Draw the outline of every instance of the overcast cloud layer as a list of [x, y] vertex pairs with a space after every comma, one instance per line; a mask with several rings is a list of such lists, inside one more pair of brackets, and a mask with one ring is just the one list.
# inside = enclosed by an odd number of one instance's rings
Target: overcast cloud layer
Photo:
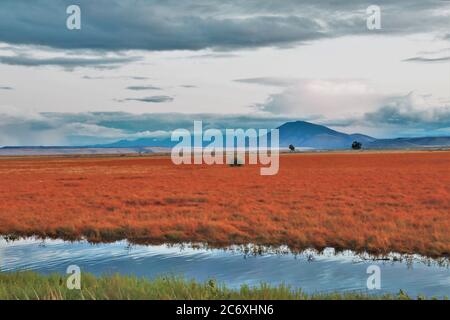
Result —
[[[326, 38], [368, 33], [364, 23], [366, 16], [366, 8], [374, 2], [353, 0], [341, 1], [253, 0], [170, 0], [166, 1], [152, 0], [79, 0], [75, 2], [82, 8], [82, 31], [67, 33], [65, 9], [74, 2], [70, 0], [37, 0], [33, 1], [19, 0], [2, 0], [0, 4], [0, 41], [15, 44], [33, 44], [68, 49], [73, 48], [115, 50], [141, 49], [148, 50], [171, 50], [180, 49], [195, 50], [207, 48], [226, 49], [268, 46], [284, 46]], [[448, 2], [436, 0], [380, 0], [375, 3], [383, 8], [384, 24], [382, 34], [406, 34], [433, 31], [442, 32], [442, 37], [448, 37], [448, 17], [442, 11], [448, 9]]]

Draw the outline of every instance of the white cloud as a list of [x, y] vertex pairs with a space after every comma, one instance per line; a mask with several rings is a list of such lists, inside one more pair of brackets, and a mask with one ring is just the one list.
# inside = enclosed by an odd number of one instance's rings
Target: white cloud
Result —
[[287, 115], [301, 117], [311, 117], [317, 115], [327, 115], [328, 118], [334, 118], [346, 115], [359, 114], [369, 110], [374, 110], [387, 96], [378, 92], [365, 81], [356, 79], [326, 79], [312, 80], [304, 79], [298, 81], [279, 94], [275, 94], [270, 97], [267, 103], [260, 105], [260, 110], [279, 115]]

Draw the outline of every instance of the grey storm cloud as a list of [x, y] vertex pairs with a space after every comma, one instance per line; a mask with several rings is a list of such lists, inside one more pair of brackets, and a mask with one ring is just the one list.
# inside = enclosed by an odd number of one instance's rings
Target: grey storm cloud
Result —
[[293, 79], [278, 77], [260, 77], [258, 78], [253, 78], [239, 79], [233, 80], [236, 82], [252, 84], [255, 84], [268, 86], [283, 87], [287, 87], [294, 84], [299, 81], [297, 79]]
[[13, 88], [9, 86], [0, 86], [0, 90], [13, 90]]
[[[322, 1], [308, 0], [300, 2], [295, 0], [250, 0], [246, 1], [234, 0], [171, 0], [165, 1], [153, 0], [79, 0], [75, 2], [81, 7], [81, 30], [67, 30], [66, 25], [66, 7], [73, 4], [73, 0], [37, 0], [33, 1], [19, 0], [1, 0], [0, 5], [0, 42], [23, 45], [38, 45], [66, 49], [120, 50], [138, 49], [147, 50], [175, 50], [180, 49], [195, 50], [207, 48], [221, 49], [246, 48], [269, 46], [287, 46], [319, 39], [350, 35], [369, 34], [366, 25], [366, 9], [373, 1]], [[414, 0], [410, 1], [398, 0], [380, 0], [376, 3], [382, 8], [383, 26], [382, 32], [396, 34], [420, 33], [434, 31], [444, 34], [448, 31], [448, 15], [435, 13], [441, 10], [449, 10], [450, 1]]]
[[409, 62], [417, 62], [428, 63], [441, 62], [445, 62], [450, 61], [450, 56], [441, 57], [437, 57], [431, 58], [432, 57], [427, 57], [417, 56], [419, 57], [414, 57], [406, 59], [405, 59], [402, 61]]
[[405, 96], [390, 97], [386, 103], [378, 107], [375, 111], [367, 112], [360, 116], [356, 116], [342, 119], [330, 120], [324, 121], [323, 124], [338, 127], [347, 127], [357, 125], [362, 125], [366, 127], [381, 128], [393, 128], [397, 131], [415, 130], [432, 133], [441, 130], [450, 130], [450, 101], [440, 103], [433, 105], [428, 105], [426, 108], [417, 106], [414, 100], [416, 95], [413, 92]]
[[56, 66], [68, 69], [72, 69], [80, 67], [88, 67], [108, 69], [117, 67], [124, 63], [133, 62], [140, 60], [140, 57], [106, 57], [102, 56], [96, 57], [80, 57], [70, 56], [46, 58], [38, 58], [30, 56], [20, 55], [14, 56], [0, 56], [0, 63], [9, 65], [30, 67], [43, 66]]
[[81, 77], [83, 78], [81, 79], [90, 80], [94, 80], [113, 79], [119, 79], [138, 80], [146, 80], [150, 79], [148, 77], [140, 76], [95, 76], [85, 75]]
[[126, 88], [129, 90], [138, 91], [155, 90], [162, 90], [162, 88], [154, 86], [130, 86]]
[[264, 128], [269, 129], [277, 127], [290, 119], [275, 116], [228, 114], [194, 114], [172, 113], [157, 113], [135, 114], [123, 112], [97, 112], [75, 113], [44, 113], [22, 112], [15, 109], [8, 110], [3, 107], [0, 111], [0, 145], [75, 145], [105, 143], [125, 139], [131, 140], [163, 133], [170, 134], [174, 129], [184, 128], [192, 130], [194, 120], [201, 120], [205, 129], [210, 128], [224, 129], [229, 128]]
[[408, 108], [404, 109], [394, 106], [384, 106], [374, 112], [366, 113], [363, 119], [365, 122], [375, 126], [380, 125], [392, 125], [402, 127], [418, 127], [422, 129], [446, 129], [450, 128], [450, 107], [446, 106], [433, 108], [425, 110], [420, 110], [413, 108]]
[[[174, 113], [152, 113], [135, 115], [129, 113], [107, 112], [105, 113], [86, 113], [75, 115], [69, 121], [92, 121], [101, 126], [117, 128], [130, 131], [137, 131], [153, 130], [170, 131], [181, 128], [190, 129], [193, 125], [193, 121], [203, 121], [203, 125], [205, 129], [212, 128], [222, 129], [231, 128], [240, 128], [244, 129], [253, 128], [263, 128], [270, 129], [275, 128], [289, 120], [289, 118], [275, 115], [217, 114], [200, 113], [196, 114]], [[61, 117], [67, 121], [71, 116], [67, 114], [54, 114], [53, 112], [52, 117]]]
[[118, 100], [121, 102], [128, 101], [134, 101], [150, 103], [160, 103], [173, 101], [174, 99], [173, 97], [164, 95], [159, 95], [157, 96], [152, 96], [140, 98], [127, 98], [122, 100]]
[[145, 80], [149, 79], [148, 77], [140, 76], [133, 76], [129, 77], [130, 79], [137, 80]]
[[239, 55], [234, 53], [225, 52], [223, 53], [212, 53], [197, 55], [193, 55], [188, 57], [188, 58], [193, 59], [211, 59], [230, 58], [234, 58], [239, 57]]

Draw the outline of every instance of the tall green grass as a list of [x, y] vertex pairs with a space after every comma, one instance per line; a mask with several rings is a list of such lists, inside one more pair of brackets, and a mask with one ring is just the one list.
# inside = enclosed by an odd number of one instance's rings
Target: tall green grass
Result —
[[308, 295], [301, 290], [282, 285], [275, 287], [264, 284], [254, 287], [243, 285], [237, 290], [229, 289], [224, 285], [212, 280], [200, 283], [195, 281], [172, 276], [168, 277], [160, 277], [152, 280], [130, 276], [114, 275], [97, 277], [90, 274], [82, 273], [82, 290], [69, 290], [66, 286], [66, 277], [60, 274], [42, 275], [32, 272], [17, 272], [13, 273], [0, 273], [0, 300], [16, 299], [59, 300], [104, 300], [153, 299], [158, 300], [162, 299], [181, 300], [200, 299], [204, 300], [213, 299], [231, 300], [236, 299], [250, 300], [255, 299], [274, 300], [278, 299], [289, 300], [328, 299], [338, 300], [343, 299], [412, 299], [402, 291], [396, 295], [369, 295], [365, 293], [332, 293]]

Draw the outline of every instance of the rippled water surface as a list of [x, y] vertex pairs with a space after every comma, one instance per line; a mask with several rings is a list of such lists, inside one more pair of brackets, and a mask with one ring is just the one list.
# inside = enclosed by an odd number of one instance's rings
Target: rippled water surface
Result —
[[323, 254], [304, 253], [299, 255], [283, 254], [246, 255], [240, 251], [228, 251], [217, 249], [194, 249], [190, 247], [179, 247], [130, 245], [125, 241], [108, 244], [93, 245], [83, 241], [73, 243], [56, 240], [39, 240], [29, 239], [12, 242], [0, 241], [0, 268], [2, 272], [25, 270], [32, 270], [46, 274], [55, 272], [64, 273], [69, 265], [78, 265], [83, 272], [89, 272], [97, 275], [116, 273], [142, 276], [150, 278], [167, 274], [182, 275], [189, 279], [193, 278], [201, 281], [213, 278], [235, 289], [244, 283], [254, 285], [264, 282], [276, 285], [282, 283], [301, 288], [308, 293], [338, 291], [366, 291], [367, 267], [374, 264], [381, 268], [381, 290], [374, 290], [370, 293], [390, 292], [395, 294], [401, 289], [412, 295], [424, 294], [428, 296], [450, 296], [450, 270], [448, 266], [440, 266], [435, 263], [428, 264], [415, 259], [400, 262], [364, 260], [360, 257], [349, 252], [335, 255], [333, 250], [328, 250]]

